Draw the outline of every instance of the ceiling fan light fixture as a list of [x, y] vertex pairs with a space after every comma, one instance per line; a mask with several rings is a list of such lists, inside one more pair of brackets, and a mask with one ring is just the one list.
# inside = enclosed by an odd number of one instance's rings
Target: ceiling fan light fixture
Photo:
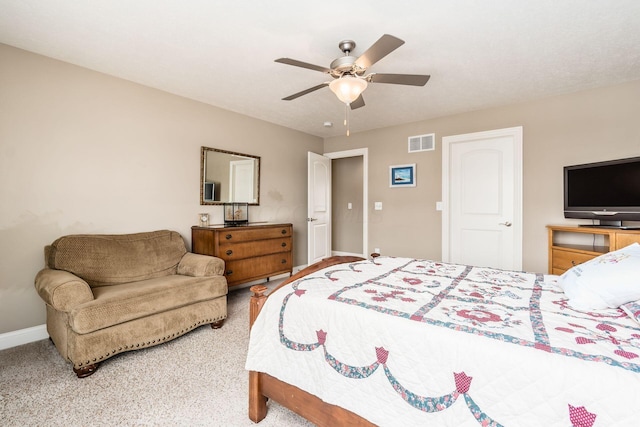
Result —
[[367, 87], [368, 84], [366, 80], [349, 75], [345, 75], [330, 82], [329, 86], [332, 91], [342, 103], [349, 104], [356, 100]]

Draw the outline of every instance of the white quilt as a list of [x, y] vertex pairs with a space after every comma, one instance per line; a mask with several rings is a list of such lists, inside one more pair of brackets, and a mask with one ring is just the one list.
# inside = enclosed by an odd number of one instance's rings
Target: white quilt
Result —
[[246, 369], [266, 373], [349, 410], [381, 426], [565, 426], [640, 426], [640, 326], [619, 309], [588, 313], [571, 310], [562, 291], [554, 284], [557, 277], [402, 258], [381, 257], [371, 260], [329, 267], [285, 286], [269, 297], [252, 328]]

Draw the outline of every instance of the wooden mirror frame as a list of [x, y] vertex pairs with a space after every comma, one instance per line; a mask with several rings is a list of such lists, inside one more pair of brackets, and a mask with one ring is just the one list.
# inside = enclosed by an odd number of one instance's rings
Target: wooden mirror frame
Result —
[[[259, 205], [260, 197], [260, 157], [252, 155], [213, 148], [202, 146], [201, 148], [200, 165], [200, 205], [222, 205], [226, 203], [237, 202], [247, 203], [249, 205]], [[243, 201], [221, 200], [217, 201], [205, 199], [205, 175], [207, 154], [212, 152], [220, 153], [252, 159], [257, 162], [255, 168], [256, 177], [254, 183], [255, 201]]]

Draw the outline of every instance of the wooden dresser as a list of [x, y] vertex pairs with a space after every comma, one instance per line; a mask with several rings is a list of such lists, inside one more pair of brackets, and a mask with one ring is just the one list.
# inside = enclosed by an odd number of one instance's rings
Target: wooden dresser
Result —
[[225, 274], [229, 287], [285, 273], [291, 274], [293, 269], [292, 249], [293, 245], [293, 229], [292, 224], [268, 224], [264, 223], [233, 227], [214, 226], [206, 227], [192, 226], [192, 252], [219, 257], [225, 261]]
[[559, 275], [576, 265], [580, 264], [610, 251], [618, 250], [635, 242], [640, 243], [640, 230], [629, 230], [609, 228], [565, 226], [557, 226], [547, 225], [549, 244], [549, 273]]

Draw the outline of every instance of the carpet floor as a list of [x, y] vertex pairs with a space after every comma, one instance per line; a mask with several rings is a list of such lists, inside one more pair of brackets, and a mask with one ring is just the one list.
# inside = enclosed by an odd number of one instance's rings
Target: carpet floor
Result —
[[[248, 373], [244, 369], [249, 334], [248, 325], [249, 289], [231, 291], [228, 297], [228, 318], [222, 329], [214, 330], [206, 325], [170, 342], [150, 348], [121, 354], [106, 360], [92, 376], [79, 380], [72, 371], [72, 366], [62, 358], [49, 340], [43, 340], [0, 351], [0, 426], [244, 426], [255, 426], [247, 417]], [[309, 422], [270, 400], [266, 417], [257, 427], [312, 426]]]

